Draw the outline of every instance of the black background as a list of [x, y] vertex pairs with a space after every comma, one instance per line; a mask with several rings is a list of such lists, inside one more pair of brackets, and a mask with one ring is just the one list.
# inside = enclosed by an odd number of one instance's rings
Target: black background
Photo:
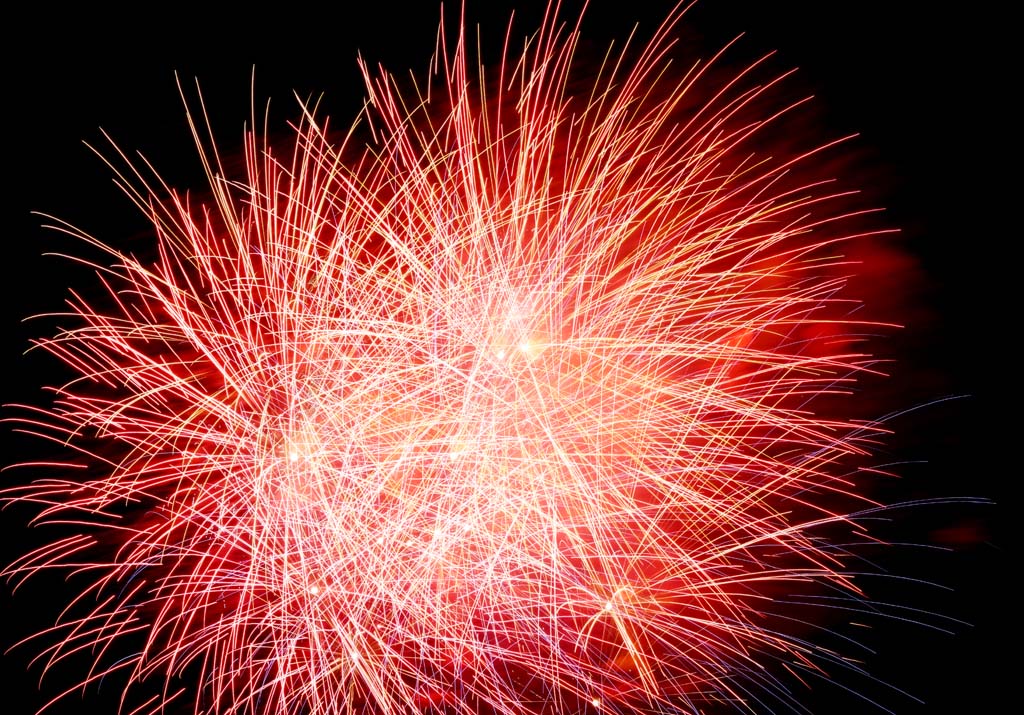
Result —
[[[737, 59], [778, 49], [775, 68], [799, 67], [796, 86], [814, 94], [826, 134], [860, 133], [855, 146], [890, 223], [903, 229], [900, 244], [918, 266], [907, 294], [913, 321], [892, 343], [900, 358], [891, 383], [906, 408], [958, 396], [895, 420], [894, 459], [919, 461], [905, 467], [897, 498], [972, 496], [992, 499], [991, 507], [951, 506], [902, 512], [901, 538], [932, 543], [946, 550], [909, 550], [883, 564], [889, 570], [938, 582], [944, 589], [912, 586], [886, 594], [964, 622], [940, 620], [953, 634], [898, 627], [872, 635], [871, 671], [924, 702], [889, 692], [883, 702], [895, 713], [999, 712], [1009, 699], [1009, 664], [999, 650], [1012, 651], [1009, 575], [1013, 562], [1003, 524], [1016, 447], [1002, 416], [1014, 402], [1012, 371], [1020, 363], [1010, 343], [1019, 330], [999, 316], [1009, 312], [1010, 272], [1019, 230], [1012, 229], [1015, 138], [1011, 139], [1006, 31], [1010, 20], [981, 2], [944, 14], [929, 2], [750, 3], [706, 0], [688, 14], [680, 36], [704, 55], [744, 31]], [[102, 145], [101, 126], [127, 151], [141, 150], [172, 185], [202, 187], [201, 167], [192, 148], [173, 74], [199, 79], [222, 149], [233, 154], [249, 111], [251, 70], [255, 64], [257, 105], [272, 97], [272, 128], [295, 116], [294, 91], [304, 98], [326, 92], [323, 105], [339, 127], [358, 112], [363, 94], [355, 60], [357, 51], [400, 75], [410, 68], [422, 76], [434, 47], [439, 11], [432, 2], [402, 9], [386, 3], [322, 10], [298, 3], [267, 13], [242, 6], [226, 11], [172, 5], [144, 15], [92, 8], [59, 13], [39, 5], [10, 27], [4, 67], [7, 138], [2, 276], [4, 403], [46, 403], [39, 386], [58, 382], [65, 374], [45, 354], [22, 355], [30, 338], [47, 334], [49, 322], [21, 322], [24, 317], [59, 309], [71, 285], [88, 294], [95, 278], [44, 251], [75, 250], [73, 243], [44, 230], [32, 211], [51, 213], [113, 244], [145, 237], [146, 224], [110, 180], [110, 173], [81, 142]], [[51, 622], [67, 598], [58, 579], [45, 580], [16, 594], [1, 588], [2, 647]], [[38, 690], [39, 666], [26, 670], [33, 646], [2, 656], [2, 712], [31, 713], [75, 676], [59, 671]], [[627, 34], [635, 20], [649, 34], [668, 10], [667, 3], [590, 10], [584, 31], [597, 47]], [[480, 22], [495, 60], [512, 2], [468, 3], [467, 19]], [[805, 700], [816, 713], [876, 712], [838, 688], [816, 687]], [[2, 516], [4, 563], [38, 538], [23, 529], [29, 510], [9, 508]], [[108, 691], [83, 701], [74, 696], [54, 713], [112, 712], [116, 698]], [[39, 451], [3, 428], [5, 465]], [[535, 3], [519, 7], [519, 36], [538, 25], [541, 8]], [[2, 473], [9, 485], [26, 477], [16, 470]]]

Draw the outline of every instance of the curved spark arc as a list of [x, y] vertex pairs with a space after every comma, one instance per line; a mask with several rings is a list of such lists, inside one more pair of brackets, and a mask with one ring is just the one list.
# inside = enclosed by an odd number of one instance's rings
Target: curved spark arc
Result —
[[113, 266], [98, 266], [111, 304], [103, 310], [76, 296], [70, 306], [81, 325], [40, 343], [83, 375], [62, 389], [56, 407], [24, 423], [62, 442], [96, 436], [119, 444], [113, 457], [80, 443], [85, 458], [108, 464], [107, 477], [39, 482], [6, 497], [41, 502], [43, 517], [116, 531], [123, 541], [113, 556], [89, 560], [90, 537], [75, 535], [28, 555], [7, 570], [20, 578], [47, 568], [94, 571], [98, 607], [63, 624], [64, 641], [43, 653], [50, 663], [140, 630], [146, 638], [140, 655], [90, 672], [88, 681], [122, 668], [134, 679], [167, 679], [198, 662], [204, 678], [196, 712], [223, 713], [457, 710], [529, 713], [538, 699], [565, 713], [587, 702], [606, 709], [697, 711], [704, 701], [724, 700], [752, 710], [758, 689], [787, 697], [763, 670], [765, 659], [814, 669], [833, 659], [810, 643], [761, 625], [762, 585], [814, 580], [856, 594], [838, 550], [818, 542], [817, 531], [849, 519], [836, 505], [869, 504], [845, 476], [879, 427], [822, 416], [815, 406], [873, 364], [855, 349], [854, 303], [844, 296], [842, 244], [865, 237], [839, 190], [799, 178], [827, 146], [780, 160], [758, 151], [757, 140], [795, 105], [753, 119], [777, 82], [755, 83], [752, 66], [698, 105], [690, 99], [711, 79], [699, 65], [674, 84], [663, 74], [674, 17], [631, 65], [629, 48], [603, 65], [590, 93], [571, 92], [577, 31], [561, 31], [553, 15], [519, 58], [501, 67], [495, 102], [472, 76], [464, 38], [438, 52], [438, 88], [404, 95], [391, 76], [363, 65], [375, 143], [355, 160], [348, 140], [337, 148], [309, 110], [296, 128], [294, 151], [285, 164], [250, 132], [243, 179], [230, 181], [198, 117], [190, 117], [214, 196], [203, 208], [132, 166], [112, 163], [128, 193], [154, 220], [159, 257], [148, 265], [64, 226], [110, 255]]

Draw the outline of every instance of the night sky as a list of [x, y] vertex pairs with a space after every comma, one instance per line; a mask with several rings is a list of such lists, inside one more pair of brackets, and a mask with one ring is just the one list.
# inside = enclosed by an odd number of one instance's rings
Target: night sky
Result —
[[[704, 0], [681, 24], [679, 57], [706, 56], [743, 31], [735, 62], [776, 49], [775, 69], [799, 68], [794, 94], [813, 94], [823, 139], [854, 133], [855, 173], [874, 204], [886, 207], [886, 222], [902, 231], [896, 242], [912, 261], [901, 319], [907, 326], [882, 351], [896, 358], [886, 390], [889, 408], [912, 410], [889, 423], [897, 433], [885, 449], [902, 477], [881, 490], [887, 501], [973, 496], [994, 501], [994, 506], [947, 505], [895, 511], [896, 522], [878, 527], [890, 539], [934, 546], [898, 548], [879, 555], [881, 569], [909, 578], [878, 585], [872, 595], [938, 614], [921, 619], [951, 632], [893, 623], [868, 635], [867, 670], [915, 697], [860, 681], [848, 682], [900, 715], [998, 711], [1009, 695], [1008, 666], [993, 649], [1010, 640], [1010, 552], [1003, 525], [1016, 445], [994, 408], [1018, 391], [1006, 374], [1021, 362], [1005, 342], [1018, 331], [998, 318], [1010, 306], [1008, 270], [1020, 231], [1007, 229], [1016, 206], [994, 172], [1017, 151], [1008, 108], [1004, 32], [1010, 21], [976, 2], [943, 16], [925, 2], [751, 2]], [[41, 388], [66, 378], [64, 370], [44, 353], [23, 354], [32, 337], [46, 336], [53, 323], [22, 318], [59, 309], [71, 286], [87, 294], [96, 283], [90, 271], [43, 253], [77, 251], [75, 242], [45, 230], [33, 211], [53, 214], [116, 246], [147, 241], [147, 224], [112, 182], [110, 172], [82, 142], [103, 147], [102, 127], [128, 152], [140, 150], [173, 186], [203, 188], [202, 169], [192, 146], [173, 72], [190, 85], [198, 77], [221, 149], [229, 155], [240, 146], [242, 124], [249, 115], [252, 67], [257, 107], [272, 97], [270, 126], [283, 135], [298, 106], [294, 98], [324, 96], [321, 106], [338, 128], [349, 124], [363, 98], [356, 52], [400, 75], [410, 68], [422, 77], [434, 47], [439, 9], [428, 1], [411, 10], [373, 3], [358, 10], [294, 4], [266, 16], [239, 7], [229, 19], [203, 9], [169, 5], [158, 15], [125, 17], [89, 8], [58, 14], [42, 4], [28, 9], [30, 21], [8, 28], [25, 49], [4, 49], [7, 148], [1, 356], [6, 365], [0, 403], [46, 404]], [[42, 578], [15, 594], [0, 586], [0, 649], [51, 623], [70, 595], [60, 578]], [[81, 674], [59, 669], [38, 688], [41, 668], [27, 663], [45, 641], [1, 656], [0, 712], [30, 714]], [[668, 3], [617, 3], [614, 9], [592, 10], [583, 30], [596, 49], [627, 34], [635, 20], [649, 34], [668, 10]], [[17, 507], [0, 514], [4, 564], [47, 537], [23, 528], [33, 510]], [[467, 19], [480, 22], [494, 61], [512, 2], [470, 2]], [[877, 712], [839, 688], [816, 684], [804, 702], [817, 714]], [[83, 702], [74, 695], [52, 713], [113, 712], [122, 683], [106, 683]], [[3, 465], [47, 454], [47, 448], [0, 427]], [[520, 4], [520, 36], [540, 22], [537, 3]], [[30, 478], [25, 470], [3, 472], [4, 485]]]

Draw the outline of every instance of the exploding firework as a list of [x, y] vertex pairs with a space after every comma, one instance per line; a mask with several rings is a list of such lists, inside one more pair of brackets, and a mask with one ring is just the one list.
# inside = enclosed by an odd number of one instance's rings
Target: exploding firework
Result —
[[[67, 225], [57, 226], [101, 250], [104, 296], [71, 299], [74, 325], [39, 343], [78, 373], [49, 408], [22, 419], [23, 428], [77, 449], [76, 470], [7, 492], [7, 499], [41, 504], [40, 520], [77, 524], [75, 532], [28, 554], [7, 569], [16, 581], [50, 569], [92, 575], [43, 657], [53, 664], [87, 649], [96, 655], [85, 685], [122, 671], [129, 681], [167, 684], [136, 711], [158, 713], [178, 698], [209, 714], [393, 712], [753, 712], [800, 703], [783, 678], [850, 667], [829, 647], [815, 644], [781, 595], [858, 596], [842, 537], [872, 505], [853, 476], [881, 429], [843, 410], [842, 394], [873, 367], [858, 338], [869, 327], [844, 285], [873, 234], [847, 192], [821, 170], [831, 148], [785, 140], [799, 103], [778, 102], [778, 81], [757, 63], [724, 79], [716, 59], [667, 72], [675, 16], [647, 44], [608, 54], [584, 82], [575, 57], [580, 35], [553, 16], [490, 74], [478, 70], [463, 35], [443, 37], [428, 81], [408, 86], [365, 64], [368, 110], [354, 129], [335, 136], [311, 106], [304, 109], [288, 151], [249, 132], [240, 170], [223, 165], [199, 114], [189, 117], [209, 178], [209, 201], [191, 199], [110, 151], [124, 189], [152, 221], [157, 249], [146, 259], [118, 251]], [[124, 638], [142, 643], [129, 658], [107, 655]], [[195, 674], [196, 688], [182, 692], [172, 681]]]

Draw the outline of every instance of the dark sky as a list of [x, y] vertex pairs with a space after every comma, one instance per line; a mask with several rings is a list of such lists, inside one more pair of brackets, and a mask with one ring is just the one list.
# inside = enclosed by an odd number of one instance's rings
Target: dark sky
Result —
[[[745, 31], [737, 57], [777, 50], [776, 68], [799, 67], [796, 85], [815, 95], [822, 124], [833, 136], [860, 132], [856, 145], [871, 187], [919, 269], [911, 293], [915, 321], [896, 342], [901, 361], [892, 378], [908, 409], [953, 395], [963, 399], [922, 409], [895, 421], [897, 459], [910, 460], [896, 498], [982, 496], [1002, 503], [988, 507], [947, 506], [912, 513], [894, 533], [932, 542], [948, 550], [910, 550], [884, 567], [943, 584], [947, 589], [883, 587], [885, 594], [965, 622], [925, 619], [950, 627], [951, 635], [900, 626], [873, 636], [872, 671], [923, 700], [924, 705], [893, 692], [883, 697], [894, 714], [1000, 712], [1009, 668], [993, 650], [1005, 641], [1011, 557], [1003, 528], [1005, 481], [1016, 474], [994, 404], [1016, 392], [1001, 375], [1020, 362], [1005, 343], [1016, 330], [998, 319], [1009, 308], [1007, 268], [1018, 232], [1006, 229], [1014, 206], [996, 171], [1005, 163], [1013, 176], [1017, 141], [1010, 137], [1005, 29], [1010, 22], [983, 2], [961, 5], [954, 14], [940, 14], [930, 2], [750, 2], [704, 0], [683, 23], [685, 40], [707, 53]], [[272, 125], [294, 116], [293, 90], [303, 97], [325, 92], [324, 106], [339, 126], [353, 117], [363, 98], [355, 61], [357, 51], [399, 74], [410, 68], [423, 75], [434, 44], [439, 10], [429, 1], [411, 10], [382, 3], [322, 10], [298, 3], [257, 17], [241, 7], [229, 17], [186, 6], [168, 6], [163, 15], [129, 16], [88, 9], [58, 13], [38, 4], [23, 25], [10, 27], [22, 48], [5, 50], [4, 83], [8, 141], [3, 276], [2, 402], [45, 402], [38, 388], [62, 375], [47, 357], [19, 355], [45, 325], [19, 322], [26, 316], [59, 308], [71, 284], [87, 292], [91, 275], [41, 253], [74, 246], [42, 229], [33, 211], [52, 213], [114, 244], [144, 232], [145, 224], [113, 185], [106, 168], [81, 142], [102, 144], [101, 126], [126, 150], [140, 149], [173, 184], [201, 180], [173, 75], [199, 79], [223, 147], [236, 148], [249, 107], [251, 69], [255, 63], [257, 103], [273, 97]], [[2, 589], [0, 647], [52, 620], [64, 598], [59, 579], [45, 582], [14, 597]], [[65, 682], [46, 682], [38, 693], [39, 666], [24, 674], [32, 647], [2, 656], [0, 709], [13, 715], [33, 712]], [[626, 34], [635, 20], [649, 33], [668, 9], [666, 3], [615, 3], [615, 9], [592, 10], [587, 25], [596, 46]], [[468, 18], [484, 22], [484, 39], [500, 40], [511, 2], [471, 2]], [[817, 713], [873, 712], [835, 688], [806, 697]], [[5, 562], [23, 551], [25, 510], [8, 510], [2, 517]], [[35, 453], [21, 439], [3, 429], [5, 464]], [[75, 698], [53, 713], [103, 712], [113, 702], [108, 691], [90, 711]], [[537, 3], [520, 6], [523, 32], [538, 24]], [[2, 478], [15, 483], [21, 473], [7, 471]]]

